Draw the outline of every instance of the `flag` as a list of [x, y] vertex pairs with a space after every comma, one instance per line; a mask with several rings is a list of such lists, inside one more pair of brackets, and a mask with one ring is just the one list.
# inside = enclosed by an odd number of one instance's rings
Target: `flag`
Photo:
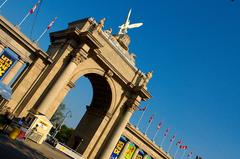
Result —
[[182, 144], [182, 139], [180, 139], [176, 144], [177, 146], [181, 144]]
[[139, 108], [139, 111], [145, 111], [147, 107], [146, 106], [142, 108]]
[[50, 23], [47, 28], [49, 30], [52, 26], [56, 20], [57, 18], [56, 16]]
[[169, 128], [167, 128], [164, 134], [165, 138], [166, 137], [169, 131]]
[[32, 8], [29, 12], [31, 14], [33, 14], [36, 9], [40, 3], [42, 1], [39, 0], [38, 1]]
[[170, 138], [170, 142], [173, 142], [175, 140], [176, 136], [177, 135], [173, 135], [171, 139]]
[[152, 114], [149, 119], [148, 123], [151, 123], [154, 117], [154, 114]]
[[189, 152], [187, 156], [189, 159], [190, 155], [191, 157], [193, 153], [191, 152]]
[[158, 131], [161, 127], [162, 125], [162, 122], [160, 122], [157, 126]]
[[183, 149], [185, 150], [189, 147], [186, 146], [180, 145], [180, 149]]

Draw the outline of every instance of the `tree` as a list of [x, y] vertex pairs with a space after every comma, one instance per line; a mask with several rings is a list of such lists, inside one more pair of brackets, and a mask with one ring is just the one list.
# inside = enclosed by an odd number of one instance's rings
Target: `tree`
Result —
[[59, 123], [60, 125], [61, 123], [64, 119], [66, 107], [67, 106], [63, 103], [61, 103], [53, 116], [50, 121], [51, 121], [55, 128], [58, 127]]
[[73, 128], [69, 128], [65, 125], [63, 125], [58, 133], [57, 133], [56, 137], [58, 140], [59, 141], [62, 143], [67, 144], [67, 142], [70, 138], [74, 130]]

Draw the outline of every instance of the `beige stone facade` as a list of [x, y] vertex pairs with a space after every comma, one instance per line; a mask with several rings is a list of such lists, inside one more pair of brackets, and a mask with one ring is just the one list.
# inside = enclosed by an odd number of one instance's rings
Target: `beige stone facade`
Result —
[[[137, 108], [141, 101], [148, 100], [151, 96], [147, 89], [147, 84], [152, 75], [151, 73], [145, 74], [140, 71], [135, 65], [135, 56], [128, 53], [127, 45], [129, 44], [130, 40], [128, 36], [113, 36], [109, 31], [103, 31], [105, 19], [101, 20], [99, 24], [91, 18], [84, 19], [70, 23], [67, 29], [55, 32], [50, 34], [51, 44], [47, 52], [42, 51], [35, 43], [30, 40], [22, 33], [2, 16], [0, 16], [0, 49], [8, 48], [17, 54], [19, 60], [10, 71], [3, 81], [7, 86], [17, 73], [18, 77], [11, 86], [13, 91], [11, 100], [0, 99], [0, 109], [9, 108], [10, 112], [16, 117], [29, 117], [29, 112], [43, 115], [50, 119], [60, 104], [79, 78], [83, 76], [87, 77], [91, 82], [93, 89], [93, 99], [85, 114], [79, 123], [74, 133], [69, 142], [69, 146], [75, 149], [85, 157], [90, 159], [97, 158], [105, 159], [109, 158], [122, 133], [132, 139], [132, 141], [142, 145], [145, 150], [154, 157], [170, 158], [163, 153], [152, 143], [146, 139], [143, 140], [141, 136], [137, 130], [133, 130], [127, 125], [133, 113]], [[19, 71], [24, 65], [24, 69], [20, 74]]]

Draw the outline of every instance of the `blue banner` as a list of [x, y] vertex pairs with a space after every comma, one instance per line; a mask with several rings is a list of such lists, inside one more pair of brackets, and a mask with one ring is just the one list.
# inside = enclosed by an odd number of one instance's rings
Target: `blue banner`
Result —
[[143, 151], [139, 151], [135, 159], [143, 159], [145, 154]]
[[0, 56], [0, 80], [2, 80], [2, 79], [6, 73], [13, 65], [16, 60], [13, 56], [9, 55], [11, 54], [6, 51], [4, 51]]
[[111, 156], [110, 159], [118, 159], [121, 153], [121, 152], [123, 149], [127, 141], [128, 140], [124, 137], [122, 135], [116, 146], [114, 149], [114, 151], [113, 151]]

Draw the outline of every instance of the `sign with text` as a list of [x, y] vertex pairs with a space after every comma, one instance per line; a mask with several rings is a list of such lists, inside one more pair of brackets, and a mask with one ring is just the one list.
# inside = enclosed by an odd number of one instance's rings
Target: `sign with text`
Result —
[[127, 141], [128, 140], [124, 137], [122, 135], [116, 146], [114, 149], [114, 150], [111, 155], [110, 159], [118, 159], [120, 155], [121, 151], [122, 151]]
[[139, 151], [136, 157], [136, 159], [143, 159], [144, 158], [144, 154], [146, 154], [142, 151]]
[[131, 159], [136, 149], [136, 147], [134, 143], [130, 143], [128, 147], [127, 148], [126, 152], [124, 154], [124, 159]]
[[0, 56], [0, 80], [1, 80], [9, 69], [14, 63], [16, 59], [11, 56], [7, 51], [4, 51]]

